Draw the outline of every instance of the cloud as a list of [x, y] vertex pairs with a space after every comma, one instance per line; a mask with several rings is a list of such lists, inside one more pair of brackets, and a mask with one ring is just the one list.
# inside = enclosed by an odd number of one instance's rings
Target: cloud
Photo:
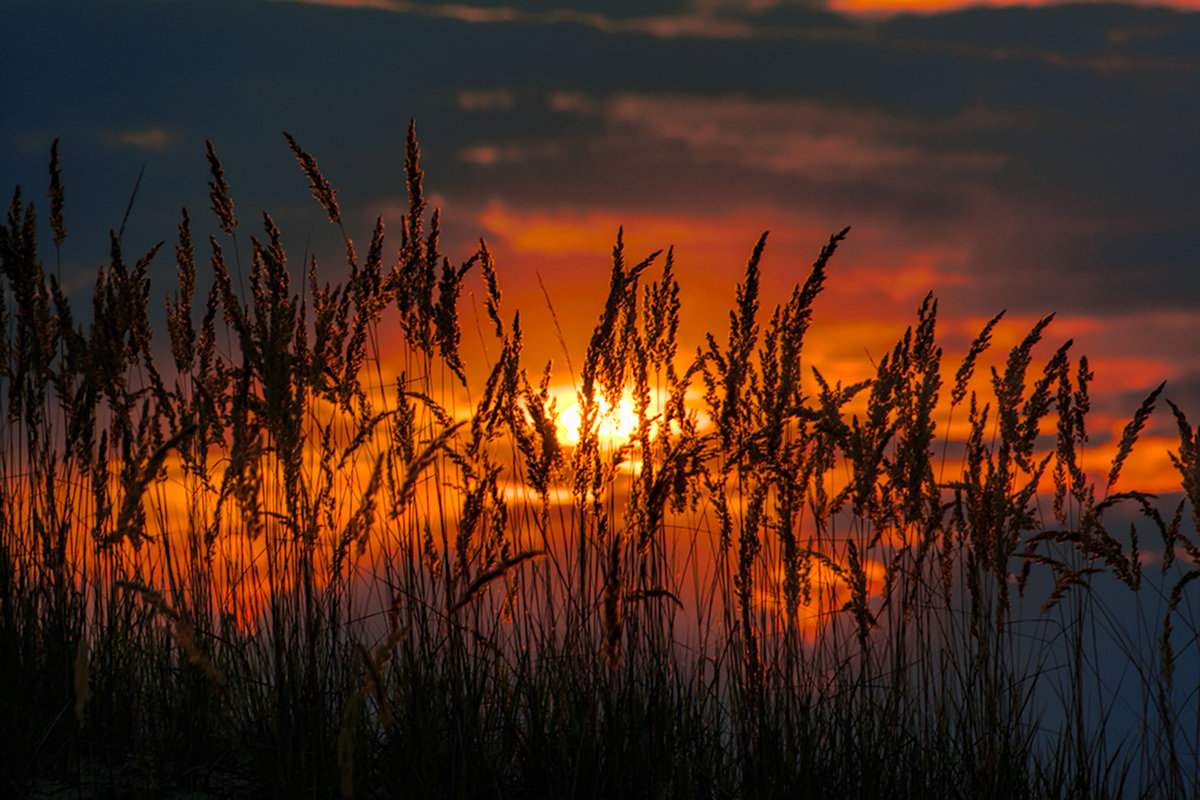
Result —
[[[1181, 476], [1171, 463], [1169, 453], [1179, 449], [1179, 441], [1175, 438], [1147, 436], [1139, 437], [1123, 464], [1119, 477], [1112, 490], [1116, 492], [1130, 490], [1154, 493], [1164, 493], [1180, 490]], [[1113, 439], [1101, 445], [1093, 445], [1086, 448], [1083, 454], [1084, 467], [1102, 487], [1107, 481], [1107, 474], [1118, 452], [1120, 432]]]
[[375, 9], [420, 16], [452, 19], [472, 24], [517, 23], [537, 25], [573, 24], [591, 28], [606, 33], [625, 33], [649, 35], [661, 38], [689, 37], [734, 39], [751, 38], [756, 34], [754, 25], [748, 22], [699, 14], [653, 15], [619, 17], [597, 12], [566, 8], [531, 10], [510, 6], [488, 6], [453, 3], [435, 4], [410, 2], [406, 0], [290, 0], [307, 4]]
[[[1047, 42], [1057, 32], [1054, 24], [1037, 28], [1042, 46], [1031, 45], [1026, 37], [999, 41], [993, 34], [1008, 27], [991, 25], [992, 32], [972, 42], [973, 25], [953, 22], [949, 28], [915, 35], [917, 30], [902, 22], [904, 16], [947, 17], [977, 7], [1005, 8], [1052, 7], [1072, 4], [1071, 0], [800, 0], [698, 0], [682, 11], [675, 4], [651, 5], [639, 15], [621, 15], [595, 10], [456, 3], [421, 3], [408, 0], [285, 0], [307, 4], [349, 8], [368, 8], [415, 16], [457, 20], [468, 24], [575, 25], [608, 34], [642, 35], [663, 39], [694, 39], [855, 43], [898, 51], [910, 51], [1003, 62], [1015, 60], [1097, 72], [1103, 74], [1143, 70], [1194, 71], [1200, 68], [1192, 50], [1186, 48], [1172, 57], [1147, 54], [1136, 46], [1142, 37], [1122, 35], [1078, 38], [1078, 30], [1069, 30], [1076, 52], [1066, 52]], [[1200, 11], [1200, 0], [1126, 0], [1127, 7], [1152, 6], [1185, 11]], [[902, 18], [900, 26], [890, 24], [896, 17]], [[1019, 30], [1025, 30], [1030, 21], [1022, 21]]]
[[[543, 301], [533, 275], [539, 273], [550, 291], [569, 340], [586, 344], [585, 336], [600, 309], [609, 276], [606, 254], [612, 249], [618, 228], [623, 228], [626, 261], [640, 260], [656, 250], [673, 247], [675, 273], [680, 284], [683, 313], [680, 341], [685, 351], [702, 343], [705, 331], [721, 334], [755, 238], [767, 228], [769, 233], [761, 267], [760, 288], [764, 319], [808, 275], [809, 265], [833, 230], [816, 217], [758, 207], [718, 214], [669, 214], [615, 209], [523, 208], [495, 200], [476, 218], [496, 259], [507, 292], [528, 292], [526, 305], [535, 308]], [[888, 351], [914, 318], [913, 312], [926, 292], [969, 283], [962, 262], [967, 253], [949, 245], [904, 246], [885, 230], [853, 232], [832, 260], [826, 290], [816, 305], [819, 324], [814, 327], [805, 351], [830, 379], [858, 380], [874, 374], [871, 360]], [[969, 335], [959, 337], [963, 349], [980, 327], [972, 322]], [[649, 272], [655, 276], [664, 260], [661, 256]]]
[[970, 278], [960, 270], [967, 254], [963, 250], [942, 245], [936, 245], [912, 250], [900, 255], [895, 264], [882, 268], [874, 268], [862, 265], [841, 271], [840, 280], [844, 281], [847, 291], [870, 291], [880, 290], [892, 300], [898, 302], [921, 296], [930, 291], [951, 286], [966, 286], [970, 284]]
[[511, 110], [514, 106], [514, 98], [512, 92], [506, 89], [463, 91], [457, 97], [459, 106], [463, 109], [469, 111], [479, 111], [496, 109]]
[[1020, 123], [1015, 115], [990, 114], [980, 108], [940, 121], [917, 121], [875, 110], [830, 105], [802, 98], [763, 99], [734, 96], [653, 95], [622, 93], [600, 100], [580, 93], [568, 92], [550, 94], [549, 107], [560, 112], [601, 118], [612, 130], [629, 132], [641, 139], [683, 147], [697, 163], [732, 163], [758, 170], [800, 176], [819, 181], [843, 181], [872, 177], [902, 169], [906, 174], [936, 168], [991, 172], [1004, 166], [1004, 157], [989, 152], [950, 151], [943, 145], [928, 147], [926, 141], [966, 129], [1008, 127]]
[[[1095, 0], [828, 0], [828, 8], [842, 13], [871, 15], [912, 14], [941, 14], [979, 6], [1004, 7], [1027, 7], [1084, 4]], [[1176, 8], [1182, 10], [1200, 10], [1200, 0], [1123, 0], [1127, 4]]]
[[132, 129], [106, 133], [103, 138], [110, 145], [130, 147], [136, 149], [158, 151], [165, 150], [176, 138], [174, 133], [161, 127], [142, 129]]
[[[944, 14], [975, 7], [1031, 7], [1090, 4], [1096, 0], [691, 0], [686, 11], [674, 13], [654, 13], [657, 4], [647, 3], [643, 7], [651, 12], [640, 15], [619, 15], [570, 7], [556, 8], [529, 8], [517, 3], [512, 5], [451, 3], [421, 3], [408, 0], [291, 0], [297, 2], [338, 7], [366, 8], [405, 13], [454, 18], [469, 22], [575, 22], [611, 32], [640, 32], [661, 35], [745, 35], [748, 29], [745, 23], [733, 22], [732, 17], [749, 18], [782, 9], [824, 9], [847, 15], [876, 17], [903, 14]], [[1114, 0], [1119, 4], [1170, 8], [1185, 11], [1200, 11], [1200, 0]], [[672, 8], [678, 4], [664, 4]]]
[[458, 160], [464, 163], [486, 167], [543, 160], [561, 155], [563, 147], [551, 142], [529, 142], [498, 144], [486, 143], [464, 146], [457, 151]]
[[499, 147], [491, 145], [475, 145], [462, 148], [458, 151], [458, 159], [466, 163], [484, 166], [489, 166], [506, 161], [520, 160], [524, 158], [523, 148], [518, 146], [506, 147]]
[[[651, 251], [673, 246], [679, 251], [692, 251], [710, 261], [714, 257], [729, 256], [734, 264], [744, 261], [754, 242], [748, 231], [760, 231], [768, 213], [750, 210], [718, 217], [709, 217], [596, 209], [581, 211], [566, 209], [520, 209], [494, 200], [478, 218], [479, 224], [491, 234], [502, 238], [514, 252], [524, 254], [593, 256], [611, 251], [618, 228], [624, 228], [626, 246], [639, 257]], [[822, 229], [793, 220], [770, 240], [772, 249], [806, 240], [815, 253], [829, 233]]]
[[692, 0], [690, 7], [697, 11], [705, 13], [739, 11], [758, 13], [789, 5], [812, 6], [819, 6], [824, 5], [824, 0]]

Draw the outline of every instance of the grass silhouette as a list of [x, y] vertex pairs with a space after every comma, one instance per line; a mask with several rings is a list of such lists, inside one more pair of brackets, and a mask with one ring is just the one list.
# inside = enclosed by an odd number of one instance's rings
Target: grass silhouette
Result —
[[[35, 211], [17, 188], [0, 234], [4, 300], [0, 345], [0, 401], [9, 424], [0, 433], [0, 781], [14, 794], [152, 796], [190, 789], [219, 796], [512, 797], [1176, 797], [1199, 792], [1195, 688], [1174, 670], [1198, 639], [1188, 600], [1200, 555], [1194, 520], [1200, 495], [1200, 440], [1177, 407], [1182, 502], [1164, 514], [1152, 495], [1113, 488], [1163, 388], [1151, 391], [1126, 428], [1103, 486], [1083, 472], [1091, 371], [1064, 346], [1034, 362], [1048, 317], [984, 375], [995, 318], [986, 324], [945, 385], [932, 295], [869, 381], [844, 386], [805, 364], [803, 344], [832, 258], [848, 230], [833, 235], [788, 299], [760, 314], [759, 278], [766, 234], [753, 247], [723, 335], [713, 331], [691, 355], [678, 344], [679, 292], [671, 250], [629, 264], [618, 233], [608, 292], [579, 369], [570, 435], [563, 434], [551, 367], [527, 371], [520, 314], [506, 307], [487, 244], [457, 266], [439, 251], [439, 213], [427, 211], [416, 136], [410, 127], [405, 164], [410, 206], [395, 244], [379, 219], [363, 259], [346, 233], [333, 188], [291, 135], [286, 140], [345, 247], [346, 284], [319, 284], [315, 258], [295, 277], [270, 216], [246, 243], [214, 145], [207, 143], [214, 231], [200, 270], [188, 211], [182, 213], [175, 250], [179, 287], [167, 302], [168, 368], [150, 321], [148, 267], [159, 246], [129, 264], [118, 233], [96, 281], [90, 322], [77, 323], [61, 286], [39, 260]], [[458, 304], [464, 290], [481, 292], [498, 357], [481, 369], [464, 361]], [[56, 143], [51, 150], [49, 216], [56, 251], [65, 239], [64, 196]], [[1100, 638], [1128, 664], [1124, 685], [1098, 680]], [[1161, 540], [1162, 574], [1143, 576], [1140, 528]], [[1112, 738], [1109, 704], [1133, 697], [1136, 723]], [[1127, 629], [1111, 613], [1134, 602], [1145, 612]]]

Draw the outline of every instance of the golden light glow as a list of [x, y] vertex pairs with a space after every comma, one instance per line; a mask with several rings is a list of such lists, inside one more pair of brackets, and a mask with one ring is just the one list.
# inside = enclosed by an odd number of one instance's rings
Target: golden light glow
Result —
[[[626, 441], [638, 430], [638, 420], [632, 401], [627, 397], [623, 397], [615, 408], [603, 398], [598, 398], [597, 432], [602, 442], [608, 444]], [[562, 440], [572, 445], [579, 444], [583, 422], [581, 406], [577, 403], [566, 407], [558, 418], [559, 434]]]

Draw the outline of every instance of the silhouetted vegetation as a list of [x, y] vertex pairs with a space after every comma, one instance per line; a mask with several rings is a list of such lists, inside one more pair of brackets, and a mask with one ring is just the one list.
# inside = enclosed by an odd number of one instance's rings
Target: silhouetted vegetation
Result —
[[[319, 283], [316, 260], [293, 268], [270, 216], [248, 237], [210, 142], [213, 235], [198, 238], [184, 210], [173, 249], [179, 283], [167, 305], [168, 351], [151, 324], [148, 269], [160, 246], [130, 259], [117, 233], [95, 283], [90, 318], [82, 324], [38, 252], [34, 206], [17, 189], [0, 232], [4, 303], [0, 339], [0, 623], [0, 783], [19, 795], [156, 797], [187, 789], [233, 797], [1179, 797], [1199, 793], [1196, 676], [1176, 674], [1177, 650], [1195, 653], [1198, 627], [1188, 614], [1200, 557], [1193, 519], [1200, 502], [1200, 439], [1177, 408], [1182, 502], [1162, 513], [1153, 495], [1112, 489], [1163, 388], [1152, 391], [1130, 421], [1103, 486], [1084, 473], [1091, 371], [1066, 345], [1036, 357], [1049, 317], [986, 373], [993, 318], [956, 367], [943, 365], [932, 295], [869, 381], [846, 386], [803, 361], [811, 314], [844, 231], [832, 236], [788, 299], [762, 314], [758, 285], [767, 235], [755, 244], [734, 297], [727, 333], [714, 330], [693, 354], [676, 341], [680, 308], [672, 251], [629, 261], [618, 233], [609, 288], [573, 389], [579, 426], [564, 436], [552, 367], [524, 363], [522, 317], [505, 303], [487, 245], [458, 265], [439, 252], [439, 213], [427, 211], [416, 139], [410, 128], [406, 164], [410, 209], [395, 235], [378, 220], [363, 257], [346, 234], [334, 190], [292, 136], [286, 140], [345, 246], [345, 284]], [[483, 296], [493, 363], [472, 365], [461, 342], [463, 292]], [[66, 234], [57, 146], [51, 152], [49, 218], [56, 251]], [[1129, 662], [1124, 685], [1096, 683], [1098, 641]], [[1139, 723], [1113, 740], [1107, 704], [1132, 701]], [[1140, 628], [1113, 621], [1111, 606], [1137, 602]], [[1142, 575], [1145, 549], [1162, 554], [1154, 575]]]

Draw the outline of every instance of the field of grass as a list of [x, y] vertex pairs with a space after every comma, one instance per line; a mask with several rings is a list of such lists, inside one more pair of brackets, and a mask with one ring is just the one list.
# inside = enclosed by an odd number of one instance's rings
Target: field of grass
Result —
[[[956, 364], [943, 364], [932, 296], [869, 381], [846, 386], [803, 360], [805, 333], [843, 231], [831, 237], [786, 303], [759, 310], [760, 238], [732, 295], [728, 327], [699, 343], [676, 342], [680, 308], [671, 251], [628, 261], [617, 236], [609, 290], [585, 353], [565, 354], [574, 388], [570, 412], [551, 389], [559, 372], [523, 361], [521, 314], [506, 306], [487, 246], [459, 265], [439, 253], [438, 213], [427, 210], [413, 131], [406, 156], [410, 210], [397, 233], [378, 223], [364, 254], [346, 237], [334, 192], [309, 154], [286, 139], [346, 249], [345, 285], [321, 284], [315, 261], [290, 265], [270, 216], [248, 236], [210, 143], [211, 235], [198, 236], [184, 210], [174, 246], [129, 258], [115, 233], [84, 325], [38, 250], [35, 210], [17, 190], [1, 230], [0, 408], [0, 794], [73, 796], [478, 797], [1180, 797], [1200, 794], [1196, 598], [1200, 440], [1177, 408], [1181, 502], [1112, 489], [1163, 388], [1135, 410], [1105, 479], [1084, 472], [1091, 374], [1086, 359], [1041, 344], [1049, 317], [1007, 354], [989, 351], [994, 318]], [[148, 265], [175, 259], [178, 275], [163, 330], [153, 330]], [[48, 218], [56, 253], [66, 233], [57, 143], [51, 154]], [[486, 364], [466, 364], [463, 325], [494, 355]], [[459, 313], [468, 291], [483, 299], [484, 321]]]

